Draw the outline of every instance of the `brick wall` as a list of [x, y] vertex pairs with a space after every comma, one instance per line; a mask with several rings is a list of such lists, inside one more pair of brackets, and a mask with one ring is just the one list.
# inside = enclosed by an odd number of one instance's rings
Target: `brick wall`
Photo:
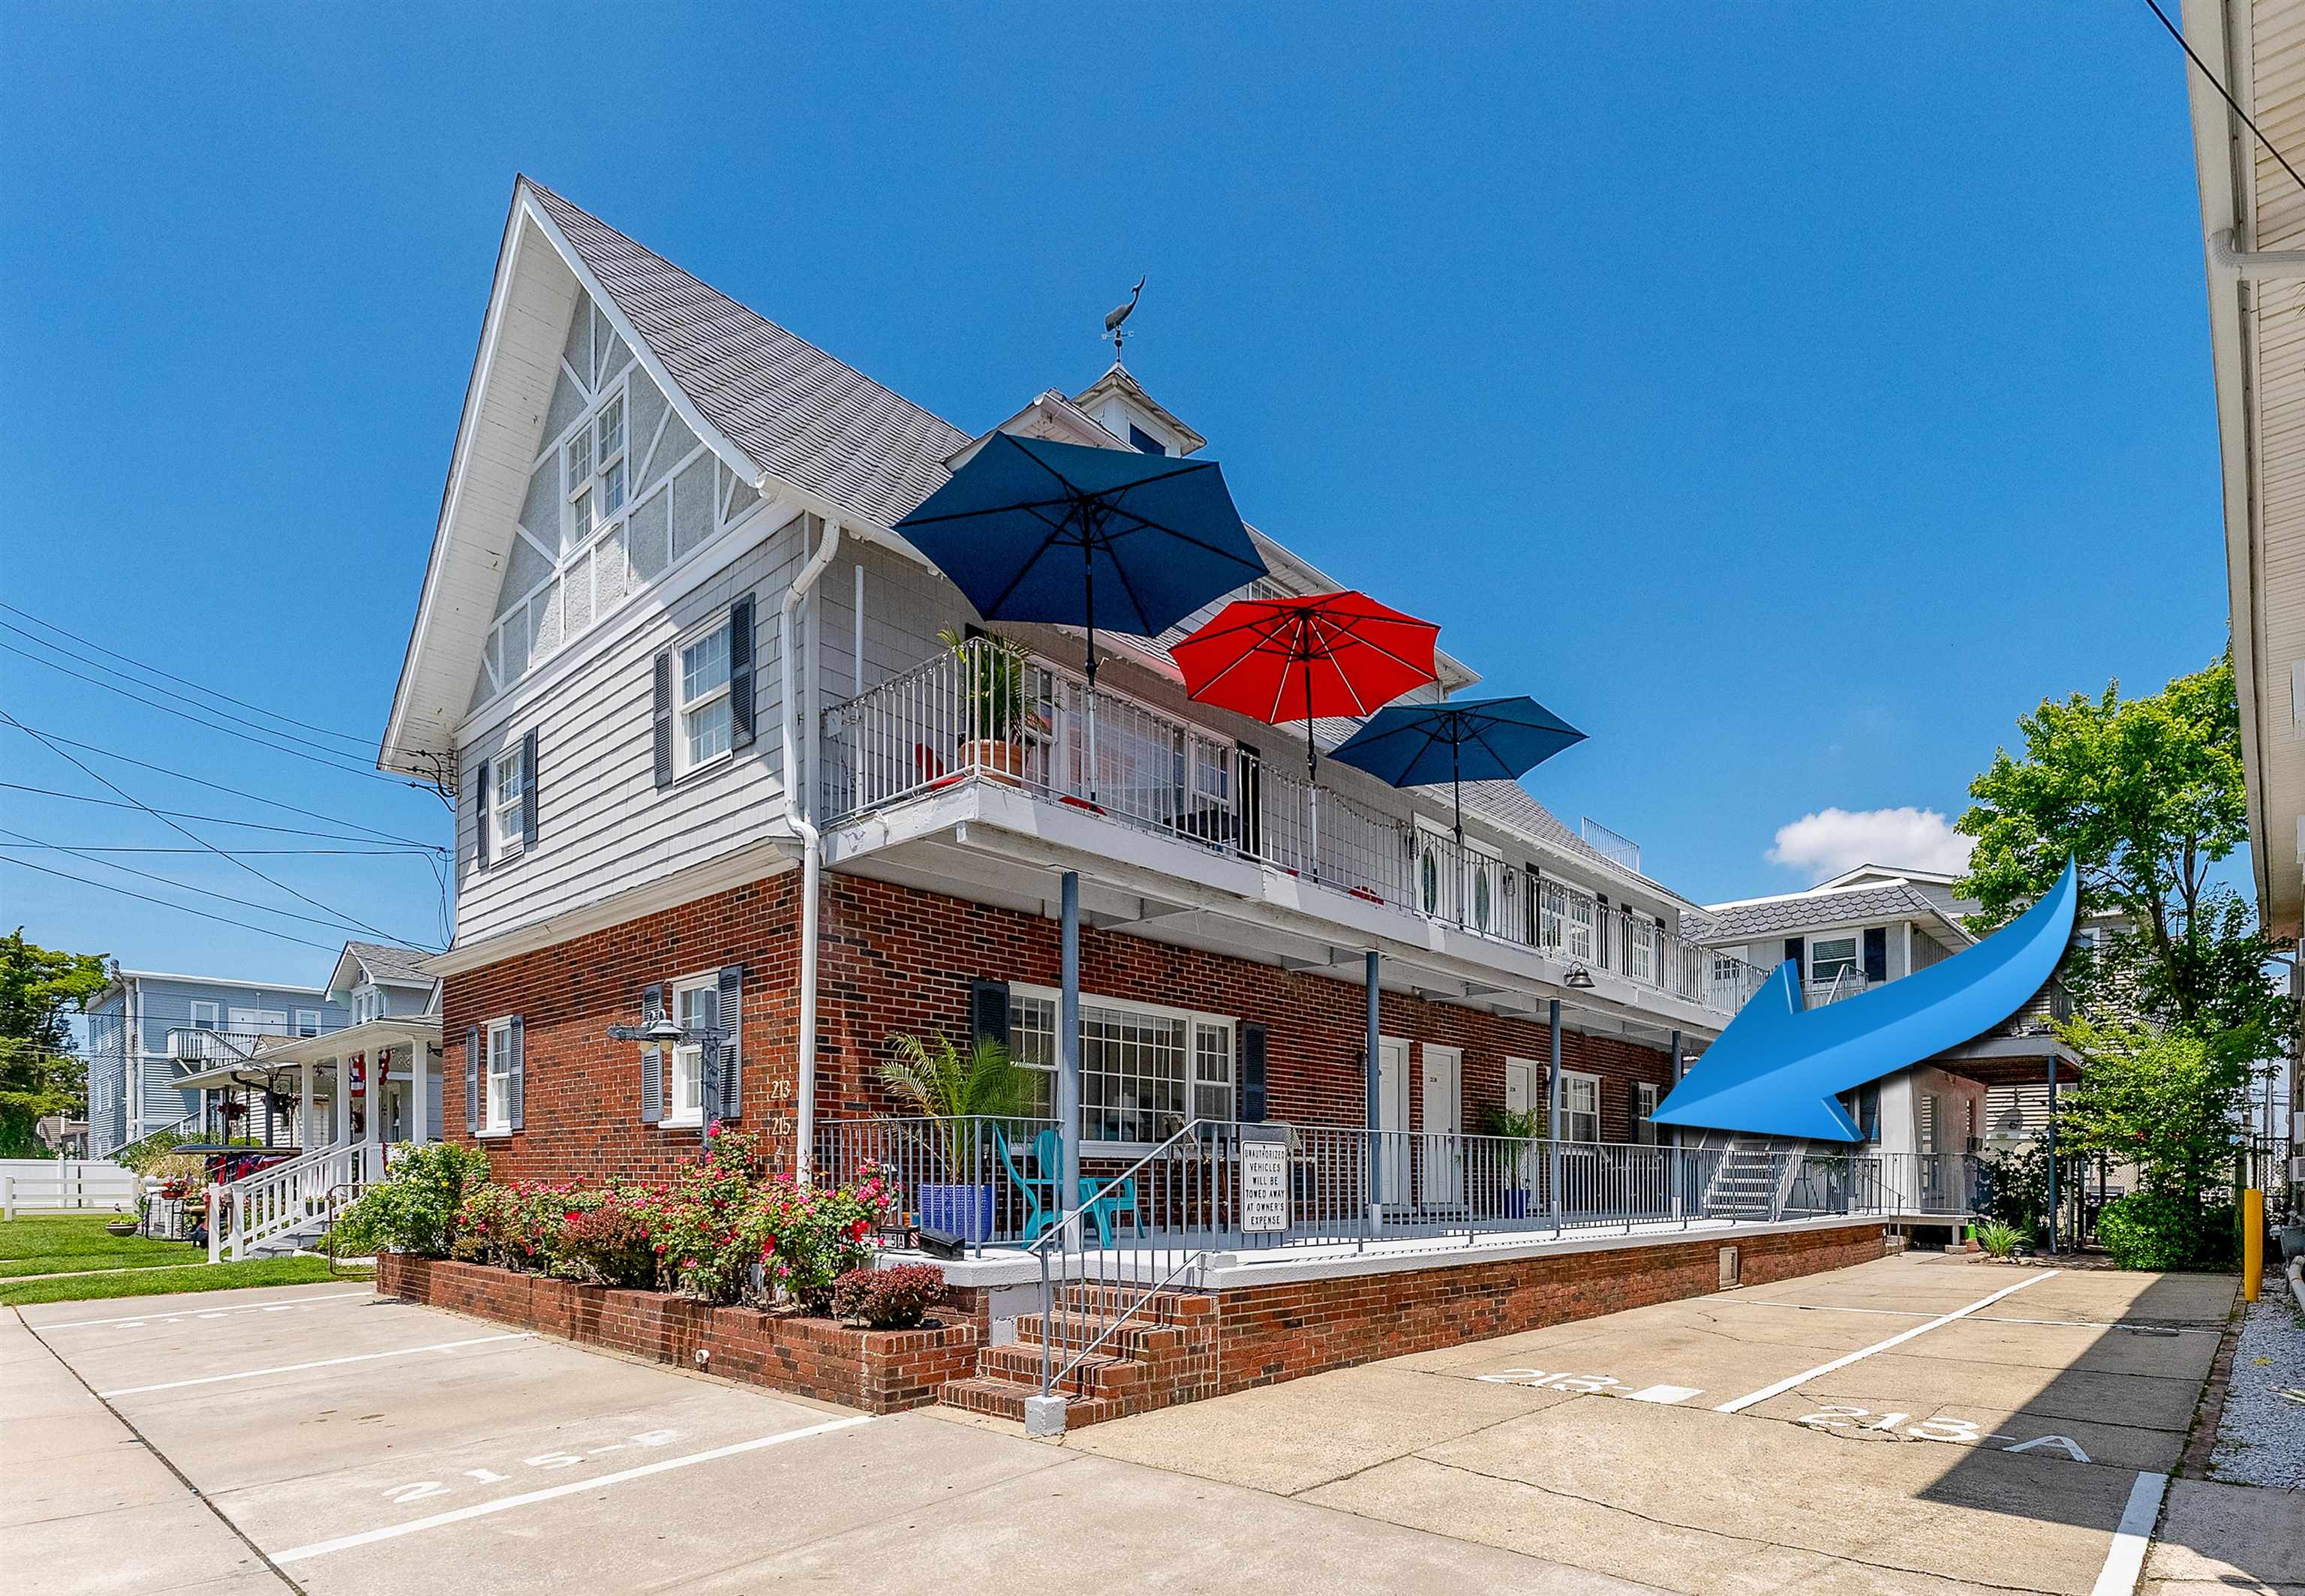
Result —
[[1740, 1284], [1765, 1284], [1880, 1258], [1890, 1249], [1879, 1224], [1659, 1245], [1620, 1248], [1231, 1289], [1217, 1293], [1218, 1389], [1228, 1391], [1715, 1292], [1723, 1244], [1740, 1249]]
[[[557, 1178], [620, 1173], [658, 1177], [696, 1148], [696, 1133], [642, 1125], [638, 1047], [605, 1040], [608, 1024], [637, 1021], [643, 986], [744, 964], [744, 1123], [790, 1138], [795, 1079], [798, 872], [790, 872], [447, 979], [443, 1001], [447, 1054], [442, 1116], [452, 1135], [464, 1128], [464, 1036], [498, 1016], [523, 1015], [526, 1052], [524, 1131], [488, 1144], [498, 1175]], [[819, 1116], [864, 1116], [895, 1110], [876, 1080], [896, 1033], [966, 1035], [970, 982], [990, 979], [1054, 986], [1059, 981], [1059, 928], [1053, 921], [855, 877], [827, 877], [819, 969]], [[1081, 955], [1084, 995], [1129, 997], [1265, 1024], [1272, 1116], [1307, 1124], [1362, 1124], [1364, 994], [1357, 984], [1084, 927]], [[1544, 1062], [1550, 1047], [1545, 1025], [1386, 991], [1380, 1006], [1384, 1034], [1463, 1048], [1463, 1126], [1476, 1131], [1487, 1108], [1502, 1104], [1507, 1056]], [[1633, 1082], [1669, 1085], [1670, 1063], [1663, 1050], [1571, 1031], [1563, 1034], [1563, 1067], [1600, 1076], [1603, 1140], [1631, 1140]], [[1421, 1049], [1411, 1049], [1410, 1128], [1421, 1127]]]
[[973, 1374], [985, 1331], [980, 1293], [959, 1292], [952, 1307], [939, 1312], [943, 1329], [876, 1332], [820, 1320], [784, 1317], [745, 1308], [711, 1305], [657, 1292], [606, 1288], [481, 1265], [387, 1253], [378, 1259], [378, 1290], [404, 1298], [639, 1357], [877, 1413], [893, 1412], [933, 1403], [945, 1383]]

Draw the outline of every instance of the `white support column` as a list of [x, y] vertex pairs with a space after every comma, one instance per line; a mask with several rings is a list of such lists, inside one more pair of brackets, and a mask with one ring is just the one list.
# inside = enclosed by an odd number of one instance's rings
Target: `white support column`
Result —
[[375, 1049], [367, 1078], [365, 1140], [380, 1146], [384, 1143], [385, 1099], [390, 1068], [391, 1050], [387, 1048]]
[[430, 1049], [421, 1040], [410, 1043], [410, 1124], [412, 1142], [421, 1145], [430, 1140], [429, 1121]]
[[298, 1145], [301, 1151], [308, 1152], [313, 1150], [315, 1137], [314, 1111], [314, 1085], [315, 1065], [308, 1057], [300, 1065], [300, 1106], [298, 1124]]
[[352, 1140], [351, 1113], [350, 1065], [348, 1057], [341, 1056], [335, 1061], [336, 1074], [335, 1101], [336, 1125], [336, 1144], [347, 1145]]

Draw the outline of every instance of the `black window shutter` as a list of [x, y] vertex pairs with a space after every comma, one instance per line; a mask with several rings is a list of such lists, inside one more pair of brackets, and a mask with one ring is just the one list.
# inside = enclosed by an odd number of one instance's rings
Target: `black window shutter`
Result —
[[534, 847], [538, 837], [538, 734], [532, 730], [524, 734], [523, 741], [523, 785], [521, 806], [523, 849]]
[[1783, 958], [1795, 965], [1797, 981], [1805, 979], [1804, 955], [1805, 947], [1804, 938], [1798, 937], [1792, 937], [1783, 939]]
[[653, 769], [655, 787], [659, 790], [669, 788], [674, 780], [673, 740], [673, 661], [670, 650], [657, 653], [653, 662]]
[[1263, 1024], [1244, 1023], [1238, 1029], [1239, 1114], [1245, 1122], [1260, 1123], [1268, 1118], [1268, 1100], [1266, 1063], [1267, 1029]]
[[754, 599], [750, 594], [735, 600], [730, 611], [729, 680], [733, 748], [750, 747], [755, 740]]
[[721, 1119], [736, 1119], [741, 1114], [741, 1053], [742, 965], [723, 967], [718, 974], [718, 1025], [727, 1034], [719, 1048], [720, 1062], [718, 1113]]
[[1887, 981], [1887, 935], [1885, 928], [1869, 928], [1863, 932], [1863, 973], [1867, 983], [1879, 983]]
[[489, 866], [489, 837], [491, 820], [489, 810], [489, 778], [490, 762], [483, 759], [476, 773], [476, 808], [477, 813], [475, 857], [477, 869], [486, 870]]
[[524, 1099], [524, 1026], [522, 1017], [515, 1015], [511, 1019], [511, 1068], [508, 1087], [508, 1128], [518, 1131], [523, 1128]]
[[465, 1069], [466, 1126], [468, 1133], [477, 1133], [481, 1126], [480, 1106], [481, 1036], [477, 1027], [469, 1027], [467, 1032], [465, 1049]]
[[993, 1040], [1005, 1047], [1010, 1044], [1010, 996], [1008, 983], [977, 980], [971, 984], [972, 1035], [976, 1040]]
[[[642, 1089], [641, 1122], [651, 1125], [659, 1123], [663, 1117], [662, 1057], [660, 1049], [653, 1046], [644, 1047], [642, 1056]], [[661, 1016], [663, 1010], [663, 989], [661, 984], [651, 984], [643, 989], [641, 1008], [643, 1025]]]

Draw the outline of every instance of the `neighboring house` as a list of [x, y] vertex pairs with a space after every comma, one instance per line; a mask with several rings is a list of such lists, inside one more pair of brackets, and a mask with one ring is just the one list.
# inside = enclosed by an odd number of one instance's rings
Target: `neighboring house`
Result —
[[[321, 987], [122, 969], [87, 1009], [90, 1153], [98, 1158], [155, 1132], [174, 1127], [194, 1133], [203, 1123], [202, 1091], [186, 1082], [220, 1067], [244, 1066], [266, 1040], [321, 1034], [344, 1025], [349, 1010]], [[234, 1117], [232, 1134], [264, 1142], [294, 1140], [291, 1117], [259, 1096]]]
[[[1705, 928], [1690, 933], [1705, 944], [1759, 965], [1794, 964], [1807, 1008], [1846, 1000], [1935, 964], [1977, 943], [1964, 922], [1978, 905], [1956, 895], [1952, 874], [1866, 864], [1801, 891], [1707, 905]], [[2071, 1012], [2063, 986], [2054, 980], [2032, 1001], [1992, 1031], [1850, 1094], [1848, 1104], [1873, 1149], [1888, 1155], [1968, 1155], [2029, 1140], [2046, 1125], [2052, 1065], [2063, 1085], [2079, 1079], [2080, 1059], [2052, 1030]], [[2100, 915], [2086, 919], [2073, 938], [2094, 940], [2122, 917]]]
[[[1685, 935], [1693, 903], [1582, 841], [1516, 783], [1468, 784], [1464, 854], [1451, 838], [1448, 792], [1399, 793], [1334, 763], [1306, 785], [1299, 734], [1188, 703], [1162, 641], [1099, 634], [1098, 773], [1083, 770], [1081, 635], [1065, 628], [1001, 626], [1025, 649], [1028, 731], [1001, 765], [983, 765], [958, 733], [972, 670], [937, 640], [977, 620], [957, 590], [889, 530], [978, 442], [523, 178], [516, 185], [423, 588], [380, 759], [386, 769], [455, 772], [458, 889], [454, 947], [425, 965], [443, 977], [447, 1125], [478, 1138], [506, 1175], [661, 1171], [692, 1149], [708, 1116], [764, 1131], [788, 1167], [811, 1125], [892, 1112], [877, 1074], [897, 1033], [1004, 1038], [1053, 1100], [1061, 876], [1078, 875], [1084, 1137], [1116, 1150], [1158, 1142], [1193, 1116], [1440, 1132], [1477, 1129], [1492, 1108], [1543, 1103], [1557, 1011], [1566, 1133], [1613, 1143], [1654, 1140], [1645, 1116], [1673, 1078], [1675, 1048], [1714, 1037], [1761, 972]], [[1077, 443], [1189, 455], [1204, 440], [1117, 364], [1079, 393], [1045, 392], [1009, 413], [1005, 429]], [[607, 1028], [663, 1014], [730, 1031], [722, 1059], [607, 1040]], [[1245, 591], [1322, 591], [1342, 584], [1260, 533], [1271, 575]], [[1373, 953], [1382, 995], [1379, 1058], [1366, 1070], [1364, 1008]], [[811, 837], [822, 836], [820, 901], [804, 901]], [[1472, 685], [1476, 673], [1447, 658], [1433, 697]]]

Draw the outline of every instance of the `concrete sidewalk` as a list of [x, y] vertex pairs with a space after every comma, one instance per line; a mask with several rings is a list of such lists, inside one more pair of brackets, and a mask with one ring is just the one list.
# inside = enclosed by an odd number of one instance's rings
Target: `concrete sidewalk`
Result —
[[94, 1596], [98, 1593], [196, 1590], [203, 1596], [272, 1596], [293, 1589], [10, 1312], [0, 1312], [0, 1539], [9, 1547], [10, 1588], [27, 1596]]

